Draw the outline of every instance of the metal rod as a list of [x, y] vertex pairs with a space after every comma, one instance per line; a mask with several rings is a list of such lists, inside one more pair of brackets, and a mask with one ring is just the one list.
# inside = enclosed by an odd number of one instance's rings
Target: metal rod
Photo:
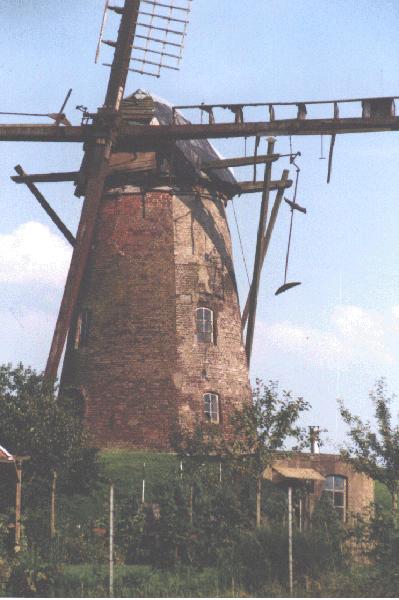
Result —
[[288, 556], [289, 584], [290, 596], [293, 597], [293, 551], [292, 528], [292, 487], [291, 484], [288, 488]]
[[138, 22], [137, 21], [137, 26], [139, 26], [147, 28], [152, 30], [163, 31], [167, 33], [171, 33], [177, 35], [184, 36], [185, 34], [184, 32], [160, 27], [149, 24]]
[[140, 0], [144, 3], [171, 9], [176, 10], [178, 10], [186, 12], [190, 12], [190, 8], [188, 8], [166, 4], [158, 2], [151, 0]]
[[133, 61], [156, 66], [163, 68], [166, 68], [175, 70], [179, 70], [179, 68], [174, 66], [169, 65], [162, 63], [152, 61], [142, 58], [132, 58], [131, 60]]
[[129, 68], [129, 71], [134, 72], [151, 76], [159, 78], [160, 77], [159, 73], [152, 73], [148, 71], [143, 71], [145, 70], [139, 69]]
[[50, 529], [50, 534], [51, 538], [54, 538], [56, 534], [56, 493], [57, 475], [57, 471], [54, 469], [53, 474], [51, 489], [51, 506]]
[[66, 96], [62, 105], [60, 109], [58, 114], [61, 116], [62, 115], [66, 105], [70, 97], [72, 92], [72, 88], [70, 88], [66, 95]]
[[168, 45], [176, 47], [181, 48], [181, 43], [172, 42], [151, 37], [143, 35], [137, 34], [136, 33], [135, 38], [135, 39], [139, 38], [144, 40], [153, 41], [164, 45]]
[[146, 12], [145, 12], [141, 10], [140, 9], [139, 14], [142, 15], [150, 16], [154, 18], [163, 19], [169, 21], [179, 22], [184, 24], [188, 24], [190, 22], [189, 21], [182, 19], [180, 19], [173, 17]]
[[[293, 222], [294, 209], [291, 206], [291, 213], [289, 233], [288, 243], [287, 248], [285, 264], [284, 280], [284, 284], [285, 286], [286, 282], [289, 260], [290, 250], [292, 234]], [[298, 167], [297, 168], [296, 175], [296, 179], [293, 200], [294, 205], [296, 201], [297, 190], [299, 175], [300, 171]]]
[[112, 483], [110, 486], [109, 511], [109, 596], [110, 598], [114, 597], [114, 486]]
[[146, 503], [145, 502], [145, 484], [146, 486], [145, 475], [146, 471], [145, 470], [146, 463], [144, 461], [143, 466], [143, 470], [142, 487], [142, 504]]
[[[262, 246], [265, 227], [267, 219], [269, 199], [272, 168], [272, 163], [266, 163], [264, 175], [264, 185], [260, 213], [255, 257], [251, 290], [251, 298], [249, 306], [248, 322], [246, 338], [246, 346], [245, 346], [248, 365], [250, 365], [256, 317], [257, 299], [262, 264], [261, 259]], [[268, 137], [268, 143], [267, 154], [272, 156], [276, 139]]]
[[21, 508], [22, 486], [22, 462], [17, 460], [15, 464], [16, 470], [16, 504], [15, 527], [15, 547], [14, 549], [17, 554], [21, 549]]
[[178, 55], [173, 54], [165, 52], [158, 50], [154, 50], [149, 48], [145, 48], [140, 46], [133, 46], [133, 49], [155, 54], [158, 54], [162, 56], [165, 56], [177, 59], [181, 60], [179, 59], [182, 58]]

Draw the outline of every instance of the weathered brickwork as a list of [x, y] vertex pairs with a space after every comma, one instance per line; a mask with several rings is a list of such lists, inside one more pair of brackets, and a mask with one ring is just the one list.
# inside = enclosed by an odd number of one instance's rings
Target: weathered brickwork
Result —
[[[250, 400], [247, 364], [242, 343], [240, 316], [232, 258], [230, 235], [222, 201], [203, 188], [181, 192], [164, 188], [143, 192], [138, 188], [127, 187], [108, 192], [103, 198], [95, 239], [80, 296], [74, 322], [69, 335], [61, 382], [62, 387], [78, 390], [84, 398], [84, 411], [86, 423], [95, 443], [101, 447], [127, 447], [160, 450], [170, 450], [170, 435], [181, 425], [193, 425], [195, 420], [205, 420], [203, 395], [208, 392], [218, 393], [220, 401], [220, 428], [228, 434], [231, 411]], [[213, 343], [197, 342], [195, 312], [200, 305], [214, 310], [215, 336]], [[75, 349], [75, 335], [79, 315], [86, 310], [89, 314], [89, 330], [87, 343]]]

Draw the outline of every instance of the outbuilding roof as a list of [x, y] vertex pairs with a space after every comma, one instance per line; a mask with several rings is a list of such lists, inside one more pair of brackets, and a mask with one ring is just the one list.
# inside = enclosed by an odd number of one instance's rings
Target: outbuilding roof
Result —
[[0, 444], [0, 462], [11, 462], [15, 460], [14, 456], [9, 452], [2, 446]]
[[312, 481], [324, 481], [325, 477], [316, 470], [312, 468], [298, 467], [287, 467], [278, 465], [274, 465], [270, 468], [265, 470], [264, 475], [264, 479], [271, 479], [273, 471], [285, 479], [303, 480]]

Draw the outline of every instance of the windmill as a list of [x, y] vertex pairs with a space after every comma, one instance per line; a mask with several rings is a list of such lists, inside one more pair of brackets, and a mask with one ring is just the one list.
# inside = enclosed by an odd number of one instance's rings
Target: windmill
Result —
[[[55, 379], [67, 336], [68, 340], [61, 384], [81, 395], [86, 420], [101, 445], [126, 445], [165, 448], [174, 424], [205, 418], [220, 424], [228, 434], [231, 410], [250, 399], [247, 368], [251, 357], [260, 275], [284, 193], [293, 184], [286, 169], [278, 179], [272, 179], [272, 165], [282, 157], [274, 151], [275, 139], [269, 139], [266, 155], [220, 159], [206, 139], [303, 135], [331, 135], [327, 175], [331, 174], [335, 136], [344, 133], [398, 130], [399, 120], [394, 113], [394, 98], [335, 100], [320, 102], [333, 110], [325, 119], [307, 119], [307, 106], [313, 102], [291, 102], [297, 109], [296, 119], [276, 119], [277, 112], [286, 104], [280, 102], [178, 106], [171, 109], [165, 104], [139, 91], [125, 98], [125, 86], [129, 70], [158, 77], [162, 69], [177, 69], [187, 29], [190, 1], [125, 0], [123, 6], [105, 5], [103, 23], [109, 10], [121, 16], [117, 40], [105, 40], [102, 27], [99, 43], [115, 48], [104, 105], [94, 114], [82, 107], [82, 123], [78, 126], [69, 125], [62, 110], [50, 116], [56, 125], [0, 125], [0, 140], [84, 143], [84, 156], [79, 170], [66, 173], [27, 174], [19, 166], [14, 181], [27, 185], [74, 248], [46, 368], [46, 378]], [[262, 192], [262, 199], [251, 288], [241, 323], [224, 204], [236, 194]], [[34, 184], [46, 181], [74, 181], [77, 196], [85, 196], [78, 230], [75, 237], [46, 202]], [[265, 164], [264, 179], [237, 182], [228, 171], [229, 167]], [[339, 106], [344, 102], [362, 103], [362, 113], [356, 118], [339, 118]], [[189, 123], [182, 115], [186, 108], [208, 116], [208, 123]], [[247, 123], [244, 115], [248, 107], [260, 109], [263, 119]], [[220, 111], [232, 114], [232, 122], [217, 122]], [[241, 341], [241, 327], [247, 323], [245, 353]], [[277, 193], [269, 216], [270, 193]]]

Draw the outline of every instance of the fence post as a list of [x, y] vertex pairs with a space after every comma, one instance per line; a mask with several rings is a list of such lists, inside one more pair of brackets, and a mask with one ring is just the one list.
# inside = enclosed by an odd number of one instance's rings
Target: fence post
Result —
[[292, 534], [292, 487], [293, 486], [289, 485], [288, 490], [288, 535], [289, 549], [288, 547], [289, 555], [289, 588], [291, 598], [293, 595], [293, 557]]
[[110, 487], [109, 510], [110, 508], [109, 517], [109, 596], [111, 599], [114, 595], [114, 486], [112, 483]]

